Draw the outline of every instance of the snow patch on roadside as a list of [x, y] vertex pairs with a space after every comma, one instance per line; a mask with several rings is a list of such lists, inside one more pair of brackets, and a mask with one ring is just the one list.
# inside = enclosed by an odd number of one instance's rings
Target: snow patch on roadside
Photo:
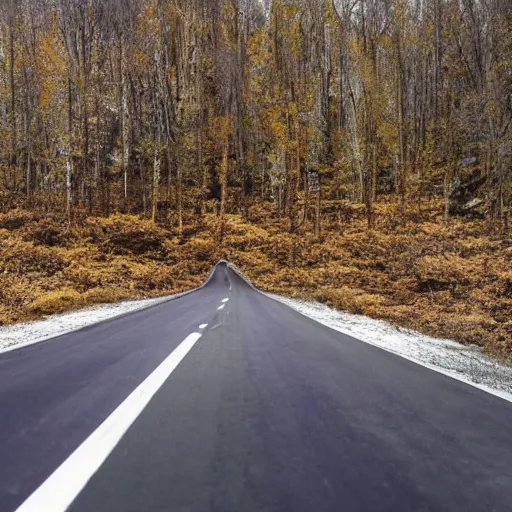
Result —
[[133, 301], [125, 301], [120, 303], [99, 305], [68, 313], [52, 315], [43, 320], [23, 323], [0, 327], [0, 353], [7, 352], [21, 347], [30, 345], [77, 330], [84, 327], [127, 313], [142, 309], [169, 300], [172, 296]]
[[157, 298], [98, 305], [72, 312], [49, 316], [43, 320], [16, 324], [8, 326], [0, 326], [0, 354], [6, 352], [37, 343], [65, 334], [72, 332], [93, 324], [155, 305], [166, 301], [184, 296], [202, 288], [210, 281], [219, 263], [228, 263], [222, 260], [217, 263], [204, 283], [194, 289], [180, 293]]
[[336, 310], [317, 302], [294, 299], [272, 294], [266, 295], [325, 325], [346, 334], [400, 356], [512, 402], [512, 367], [507, 366], [485, 356], [478, 347], [462, 345], [454, 341], [434, 338], [406, 329], [396, 327], [384, 321], [376, 320], [363, 316], [346, 313]]

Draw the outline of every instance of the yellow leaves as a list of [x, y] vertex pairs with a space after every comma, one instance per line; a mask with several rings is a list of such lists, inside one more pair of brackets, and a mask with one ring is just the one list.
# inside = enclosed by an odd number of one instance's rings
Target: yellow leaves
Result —
[[248, 54], [250, 58], [253, 65], [257, 65], [262, 64], [261, 59], [262, 49], [266, 43], [266, 32], [263, 27], [255, 30], [253, 32], [249, 37], [248, 42]]
[[249, 81], [249, 86], [244, 93], [244, 99], [251, 104], [260, 105], [268, 101], [268, 95], [264, 93], [269, 89], [269, 74], [271, 73], [272, 59], [269, 49], [270, 46], [267, 32], [262, 28], [256, 30], [249, 36], [248, 43], [248, 62], [246, 69]]
[[74, 308], [81, 307], [85, 305], [80, 293], [71, 288], [66, 288], [61, 290], [49, 292], [33, 301], [27, 308], [27, 313], [35, 315], [46, 315], [64, 312]]
[[324, 2], [325, 18], [325, 22], [330, 25], [334, 27], [337, 27], [339, 23], [338, 15], [336, 13], [336, 9], [333, 1], [331, 0], [325, 0]]
[[299, 12], [299, 9], [298, 5], [293, 5], [292, 3], [288, 3], [282, 7], [282, 14], [284, 19], [291, 19], [295, 17], [296, 17]]
[[417, 34], [413, 32], [408, 32], [410, 33], [407, 33], [403, 41], [403, 43], [406, 48], [413, 48], [417, 46], [421, 42]]
[[160, 33], [160, 25], [161, 21], [168, 21], [166, 20], [160, 20], [160, 18], [156, 1], [152, 0], [152, 1], [145, 2], [138, 19], [138, 24], [137, 31], [140, 37], [144, 40], [146, 40], [146, 44], [151, 45], [152, 49], [151, 53], [153, 54], [155, 49], [158, 45]]
[[224, 142], [228, 138], [231, 133], [232, 129], [233, 120], [232, 116], [227, 115], [225, 116], [218, 116], [213, 119], [212, 127], [213, 131], [212, 135], [219, 141]]
[[296, 117], [298, 114], [298, 107], [296, 103], [294, 102], [289, 102], [288, 107], [288, 111], [291, 116]]
[[301, 56], [302, 45], [301, 22], [301, 7], [299, 3], [292, 0], [285, 2], [272, 2], [272, 18], [277, 21], [275, 25], [277, 29], [277, 36], [280, 46], [287, 47], [295, 59], [299, 59]]
[[47, 66], [52, 68], [56, 73], [64, 73], [66, 69], [66, 64], [61, 53], [60, 55], [58, 50], [62, 51], [62, 48], [57, 48], [57, 37], [56, 33], [57, 29], [55, 25], [53, 25], [51, 30], [43, 38], [40, 45], [41, 57], [46, 60]]
[[[285, 150], [296, 151], [298, 142], [297, 139], [297, 124], [300, 114], [299, 105], [295, 102], [287, 102], [281, 104], [275, 105], [267, 109], [263, 112], [268, 128], [276, 146], [279, 151]], [[314, 137], [314, 134], [309, 134], [308, 126], [304, 126], [302, 129], [303, 134]]]
[[155, 0], [151, 1], [145, 2], [144, 1], [141, 13], [139, 19], [141, 26], [148, 26], [153, 24], [158, 17], [157, 6]]
[[359, 38], [355, 37], [351, 37], [348, 43], [349, 51], [355, 56], [362, 54], [362, 42]]
[[364, 290], [351, 288], [343, 285], [341, 288], [326, 287], [319, 290], [316, 294], [316, 299], [338, 309], [357, 314], [365, 314], [371, 316], [377, 316], [378, 312], [384, 301], [383, 295], [365, 293]]
[[385, 147], [389, 149], [395, 149], [398, 143], [398, 133], [396, 124], [386, 123], [388, 122], [383, 122], [378, 128], [378, 134], [382, 141]]
[[270, 133], [276, 144], [277, 148], [282, 149], [286, 144], [288, 138], [287, 127], [284, 114], [280, 106], [273, 106], [265, 111], [264, 113], [268, 126]]
[[270, 128], [273, 134], [275, 139], [279, 142], [283, 142], [288, 139], [287, 138], [287, 127], [285, 123], [283, 122], [278, 121], [274, 121], [270, 123]]
[[393, 41], [389, 34], [385, 33], [383, 34], [382, 34], [379, 40], [381, 48], [385, 51], [390, 52], [394, 50], [394, 46]]
[[238, 42], [236, 21], [238, 16], [238, 13], [233, 2], [223, 2], [220, 16], [219, 31], [220, 39], [222, 45], [228, 48], [232, 51], [236, 51]]
[[41, 79], [41, 83], [40, 96], [39, 100], [41, 108], [45, 111], [49, 109], [56, 97], [56, 92], [64, 86], [64, 78], [66, 74], [67, 66], [64, 56], [64, 51], [58, 39], [58, 29], [55, 21], [51, 28], [43, 37], [37, 51], [36, 62]]

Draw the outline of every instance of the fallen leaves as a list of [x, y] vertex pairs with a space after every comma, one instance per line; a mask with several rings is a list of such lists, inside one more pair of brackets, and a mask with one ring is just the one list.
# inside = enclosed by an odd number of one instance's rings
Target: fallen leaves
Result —
[[180, 239], [171, 228], [156, 225], [137, 216], [116, 214], [108, 218], [91, 217], [70, 228], [55, 220], [19, 210], [0, 216], [0, 323], [8, 323], [101, 302], [112, 302], [128, 298], [143, 298], [185, 291], [201, 284], [219, 259], [226, 258], [242, 269], [256, 285], [271, 292], [319, 300], [340, 309], [383, 319], [430, 334], [479, 345], [506, 356], [512, 351], [512, 255], [509, 242], [489, 238], [481, 221], [454, 220], [449, 229], [441, 224], [437, 204], [425, 213], [425, 221], [408, 222], [405, 226], [397, 226], [389, 214], [395, 210], [395, 204], [376, 204], [376, 230], [367, 231], [363, 210], [352, 208], [350, 218], [341, 227], [337, 216], [325, 216], [321, 238], [314, 237], [306, 221], [300, 234], [287, 233], [288, 219], [279, 217], [267, 202], [252, 204], [248, 217], [226, 214], [223, 246], [216, 244], [218, 217], [213, 213], [187, 218], [185, 237]]

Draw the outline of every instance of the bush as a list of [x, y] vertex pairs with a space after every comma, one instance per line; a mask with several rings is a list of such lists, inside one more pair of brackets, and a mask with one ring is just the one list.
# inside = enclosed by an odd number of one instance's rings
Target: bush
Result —
[[85, 305], [84, 297], [75, 290], [67, 288], [62, 290], [54, 291], [45, 294], [28, 305], [27, 309], [28, 313], [35, 315], [48, 315], [63, 312], [68, 310], [80, 307]]
[[50, 247], [61, 246], [75, 237], [70, 233], [65, 233], [61, 227], [47, 220], [45, 220], [36, 224], [33, 229], [24, 234], [23, 240], [33, 242], [35, 246], [41, 245]]
[[43, 274], [47, 276], [51, 276], [67, 267], [68, 263], [54, 251], [45, 247], [34, 247], [33, 244], [14, 239], [8, 243], [4, 244], [0, 250], [0, 272], [27, 274], [25, 273], [35, 272]]
[[345, 286], [338, 289], [322, 288], [317, 294], [315, 298], [321, 302], [328, 304], [329, 306], [356, 314], [365, 314], [373, 316], [377, 316], [378, 310], [383, 301], [383, 297], [379, 295], [365, 293], [362, 289], [353, 289]]
[[103, 304], [116, 302], [129, 299], [130, 295], [126, 290], [122, 290], [115, 288], [103, 288], [98, 287], [89, 290], [82, 295], [83, 303], [90, 304]]
[[471, 285], [471, 277], [473, 270], [467, 261], [454, 255], [449, 255], [445, 256], [426, 256], [416, 261], [414, 269], [417, 281], [417, 291], [421, 293], [426, 292], [434, 292], [441, 291], [453, 288], [458, 285], [467, 286]]
[[20, 210], [16, 209], [9, 212], [5, 214], [0, 214], [0, 229], [5, 229], [11, 231], [16, 230], [21, 228], [30, 222], [34, 220], [34, 214], [30, 212], [24, 210]]

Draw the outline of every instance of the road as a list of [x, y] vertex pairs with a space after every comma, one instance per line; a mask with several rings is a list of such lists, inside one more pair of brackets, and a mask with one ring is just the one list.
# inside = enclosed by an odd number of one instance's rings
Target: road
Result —
[[[202, 288], [180, 298], [35, 345], [0, 355], [0, 511], [62, 511], [52, 498], [77, 485], [68, 509], [74, 512], [174, 511], [178, 512], [327, 511], [507, 511], [512, 509], [512, 405], [504, 400], [325, 327], [256, 291], [223, 263]], [[80, 484], [68, 480], [86, 472], [82, 463], [65, 466], [82, 449], [91, 460], [97, 455], [91, 440], [135, 394], [136, 387], [152, 379], [170, 355], [174, 356], [193, 332], [198, 333], [183, 356], [139, 414], [126, 425], [126, 433], [108, 449], [107, 459]]]

